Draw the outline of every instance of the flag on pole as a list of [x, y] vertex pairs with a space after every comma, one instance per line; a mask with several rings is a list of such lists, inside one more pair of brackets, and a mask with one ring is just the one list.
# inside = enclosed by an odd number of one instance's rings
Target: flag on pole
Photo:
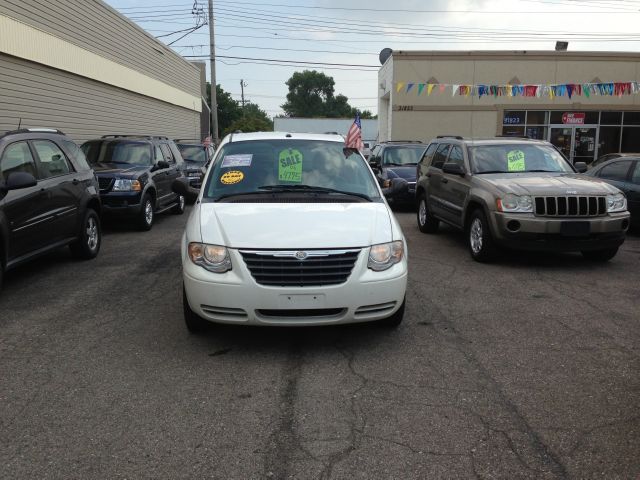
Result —
[[361, 121], [360, 117], [358, 112], [355, 117], [354, 121], [349, 130], [346, 137], [345, 144], [346, 148], [354, 148], [361, 152], [364, 148], [362, 139]]

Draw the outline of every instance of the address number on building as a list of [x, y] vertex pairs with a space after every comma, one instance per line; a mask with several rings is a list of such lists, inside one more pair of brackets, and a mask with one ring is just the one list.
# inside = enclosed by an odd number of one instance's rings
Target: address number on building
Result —
[[399, 105], [401, 106], [398, 106], [398, 111], [412, 111], [414, 110], [414, 106], [403, 105]]

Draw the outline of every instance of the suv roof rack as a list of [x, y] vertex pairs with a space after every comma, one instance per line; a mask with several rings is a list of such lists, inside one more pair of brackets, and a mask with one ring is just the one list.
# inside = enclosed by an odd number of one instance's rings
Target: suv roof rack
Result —
[[48, 133], [53, 134], [66, 135], [61, 130], [53, 128], [43, 127], [34, 127], [32, 128], [22, 128], [10, 131], [4, 132], [3, 136], [11, 134], [28, 133]]
[[381, 142], [382, 144], [401, 143], [419, 143], [419, 144], [423, 143], [422, 141], [418, 140], [389, 140], [387, 141]]
[[169, 140], [169, 138], [165, 136], [142, 135], [140, 134], [110, 134], [108, 135], [104, 135], [100, 138], [106, 139], [107, 138], [137, 138], [150, 139], [165, 140]]
[[458, 135], [437, 135], [436, 139], [447, 138], [453, 138], [459, 140], [463, 140], [463, 137]]
[[191, 143], [196, 144], [194, 143], [201, 144], [202, 144], [202, 141], [197, 139], [193, 139], [174, 139], [174, 142], [179, 143]]

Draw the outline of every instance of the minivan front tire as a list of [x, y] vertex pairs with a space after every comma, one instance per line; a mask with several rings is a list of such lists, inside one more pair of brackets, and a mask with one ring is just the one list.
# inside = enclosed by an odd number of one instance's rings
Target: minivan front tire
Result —
[[72, 255], [76, 258], [87, 260], [95, 258], [98, 254], [101, 244], [101, 225], [99, 216], [95, 210], [88, 208], [84, 215], [77, 241], [73, 242], [69, 246]]
[[183, 311], [185, 323], [188, 330], [191, 334], [196, 334], [204, 332], [208, 328], [210, 323], [199, 316], [192, 310], [189, 304], [184, 285], [183, 286]]

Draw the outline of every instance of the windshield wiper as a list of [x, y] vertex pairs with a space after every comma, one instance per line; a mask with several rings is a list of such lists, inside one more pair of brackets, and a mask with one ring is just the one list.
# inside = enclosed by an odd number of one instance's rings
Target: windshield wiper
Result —
[[359, 197], [368, 201], [372, 201], [370, 197], [365, 194], [323, 187], [306, 185], [302, 184], [298, 185], [289, 185], [280, 184], [276, 185], [267, 185], [259, 187], [259, 189], [266, 190], [277, 193], [288, 192], [300, 192], [317, 193], [338, 194]]
[[533, 169], [531, 170], [526, 170], [526, 172], [540, 172], [557, 173], [561, 173], [558, 171], [547, 170], [541, 169]]
[[511, 172], [500, 170], [491, 170], [487, 171], [484, 171], [476, 172], [476, 174], [486, 174], [503, 173], [518, 173], [516, 172]]
[[230, 197], [238, 196], [255, 195], [261, 195], [270, 194], [273, 192], [267, 191], [249, 191], [245, 192], [240, 192], [224, 194], [217, 197], [204, 197], [207, 198], [211, 198], [215, 201], [216, 201]]
[[387, 162], [385, 163], [384, 164], [384, 165], [399, 166], [403, 166], [403, 164], [392, 162]]

